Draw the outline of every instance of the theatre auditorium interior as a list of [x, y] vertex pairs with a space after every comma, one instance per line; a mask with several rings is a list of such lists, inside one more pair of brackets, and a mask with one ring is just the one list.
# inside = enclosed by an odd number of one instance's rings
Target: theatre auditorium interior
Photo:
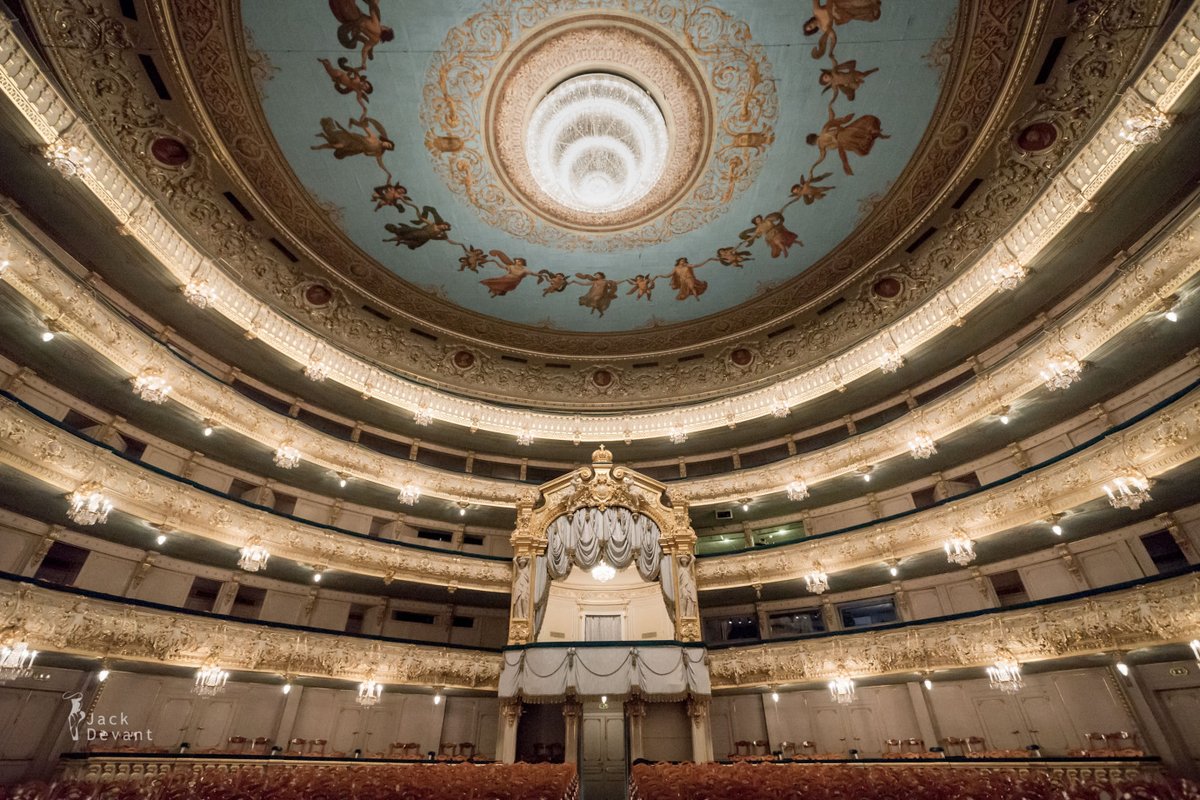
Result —
[[719, 800], [1200, 799], [1200, 0], [0, 0], [0, 800]]

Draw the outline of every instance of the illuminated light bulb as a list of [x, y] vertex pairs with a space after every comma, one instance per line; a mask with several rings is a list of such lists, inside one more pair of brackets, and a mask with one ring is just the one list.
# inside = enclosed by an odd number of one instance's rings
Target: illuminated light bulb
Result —
[[1165, 316], [1168, 321], [1174, 323], [1179, 320], [1179, 315], [1177, 311], [1173, 309], [1166, 312]]
[[167, 540], [167, 536], [164, 534], [159, 534], [156, 538], [157, 545], [161, 546], [165, 544]]
[[344, 489], [347, 485], [347, 480], [344, 478], [340, 478], [339, 481], [339, 487]]
[[1130, 668], [1126, 663], [1122, 661], [1118, 661], [1115, 666], [1118, 672], [1123, 676], [1127, 677], [1130, 672]]
[[931, 691], [933, 687], [933, 682], [929, 679], [925, 679], [923, 682], [923, 686], [927, 691]]
[[97, 674], [97, 678], [99, 682], [103, 682], [107, 680], [110, 675], [110, 670], [106, 668], [102, 668]]
[[897, 566], [892, 566], [889, 568], [889, 572], [892, 577], [898, 576], [899, 570]]
[[433, 701], [434, 705], [440, 705], [442, 701], [443, 697], [441, 693], [437, 692], [433, 697]]
[[212, 425], [207, 425], [203, 428], [202, 432], [205, 437], [209, 437], [213, 435], [214, 429]]
[[773, 690], [770, 694], [771, 700], [776, 703], [778, 703], [780, 699], [779, 691]]
[[47, 343], [51, 341], [55, 338], [55, 333], [51, 331], [47, 330], [41, 334], [41, 340]]
[[292, 688], [292, 684], [289, 682], [284, 684], [281, 688], [282, 693], [286, 695], [291, 693]]
[[464, 507], [459, 509], [459, 516], [461, 517], [466, 515], [467, 511], [468, 510]]
[[870, 474], [868, 473], [863, 475], [863, 478], [864, 482], [868, 482], [869, 483], [872, 479]]
[[1010, 419], [1009, 415], [1005, 414], [1000, 416], [1000, 420], [1001, 424], [1006, 425], [1010, 424]]
[[1061, 536], [1064, 531], [1063, 527], [1059, 524], [1056, 523], [1052, 525], [1051, 529], [1054, 534]]
[[322, 573], [318, 572], [314, 574], [312, 579], [314, 583], [320, 583], [322, 579]]
[[749, 510], [749, 505], [748, 503], [744, 503], [743, 502], [742, 507], [743, 512], [748, 512]]

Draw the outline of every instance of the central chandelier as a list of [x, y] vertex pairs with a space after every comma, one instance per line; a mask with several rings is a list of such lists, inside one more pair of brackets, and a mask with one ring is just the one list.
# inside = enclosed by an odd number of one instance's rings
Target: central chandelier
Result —
[[828, 590], [829, 586], [828, 576], [818, 563], [812, 570], [805, 574], [805, 582], [806, 588], [810, 593], [817, 594], [821, 594]]
[[240, 557], [238, 563], [239, 568], [249, 572], [256, 572], [266, 567], [270, 555], [266, 548], [258, 544], [250, 544], [240, 549]]
[[975, 560], [976, 556], [973, 540], [961, 531], [956, 531], [944, 544], [948, 562], [961, 566], [965, 566]]
[[659, 180], [667, 163], [670, 146], [666, 122], [655, 100], [637, 84], [616, 75], [601, 73], [579, 75], [559, 83], [536, 105], [526, 127], [525, 158], [536, 183], [551, 199], [573, 210], [597, 214], [625, 209], [643, 198]]
[[854, 681], [849, 676], [841, 675], [830, 681], [828, 685], [832, 699], [839, 704], [848, 704], [854, 702], [856, 693]]
[[612, 580], [616, 574], [615, 568], [602, 559], [591, 570], [591, 576], [596, 580], [602, 583]]
[[67, 497], [69, 505], [66, 513], [69, 519], [79, 525], [91, 525], [106, 522], [113, 508], [113, 504], [102, 491], [102, 486], [93, 480], [83, 484], [71, 493]]
[[32, 676], [32, 667], [38, 651], [30, 650], [26, 642], [17, 642], [9, 646], [0, 647], [0, 682], [27, 678]]
[[407, 481], [402, 486], [398, 495], [398, 499], [403, 505], [413, 506], [419, 501], [421, 494], [420, 487], [411, 481]]
[[908, 445], [913, 458], [922, 460], [930, 458], [937, 453], [937, 448], [936, 443], [931, 435], [926, 432], [922, 431], [915, 435]]
[[358, 685], [356, 702], [360, 705], [370, 707], [378, 704], [381, 698], [383, 686], [372, 678]]
[[801, 501], [809, 497], [810, 493], [809, 489], [806, 483], [800, 479], [796, 479], [789, 483], [786, 488], [787, 500], [795, 502]]
[[999, 660], [994, 666], [986, 668], [991, 688], [1010, 694], [1018, 692], [1023, 687], [1024, 683], [1021, 673], [1021, 667], [1015, 660]]
[[1142, 504], [1152, 500], [1149, 490], [1151, 485], [1149, 479], [1136, 475], [1127, 475], [1117, 477], [1103, 487], [1109, 499], [1110, 504], [1117, 509], [1127, 508], [1136, 511]]
[[1040, 375], [1050, 391], [1064, 390], [1081, 379], [1082, 363], [1071, 354], [1063, 353], [1047, 362]]
[[197, 671], [192, 689], [193, 693], [203, 697], [209, 697], [214, 696], [224, 691], [230, 673], [214, 665], [203, 667]]
[[291, 469], [295, 468], [299, 465], [301, 458], [299, 451], [290, 444], [286, 443], [279, 446], [274, 452], [273, 461], [276, 466], [285, 469]]
[[133, 390], [136, 395], [143, 400], [155, 404], [163, 404], [173, 388], [162, 375], [156, 371], [146, 370], [132, 380]]

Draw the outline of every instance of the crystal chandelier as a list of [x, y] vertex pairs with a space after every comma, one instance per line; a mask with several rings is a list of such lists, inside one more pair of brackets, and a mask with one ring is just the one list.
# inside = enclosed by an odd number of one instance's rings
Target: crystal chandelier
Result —
[[1010, 291], [1016, 288], [1027, 275], [1026, 269], [1014, 258], [1010, 258], [993, 269], [991, 277], [996, 286], [1003, 291]]
[[163, 404], [172, 390], [171, 386], [161, 374], [153, 370], [145, 370], [132, 380], [133, 390], [136, 395], [143, 400], [155, 404]]
[[197, 671], [192, 691], [193, 693], [203, 697], [215, 696], [223, 691], [229, 676], [228, 672], [215, 665], [201, 668]]
[[795, 502], [802, 501], [810, 496], [810, 492], [806, 483], [800, 479], [795, 479], [786, 486], [786, 490], [787, 500]]
[[965, 566], [975, 560], [976, 556], [973, 541], [961, 531], [956, 531], [944, 544], [948, 562], [961, 566]]
[[1048, 361], [1040, 374], [1043, 380], [1050, 391], [1064, 390], [1080, 379], [1083, 365], [1073, 356], [1063, 353]]
[[317, 383], [323, 382], [330, 376], [330, 368], [322, 359], [313, 359], [305, 367], [303, 371], [305, 377]]
[[[428, 404], [424, 403], [418, 407], [414, 413], [414, 421], [417, 426], [430, 426], [433, 420], [433, 416]], [[530, 444], [532, 441], [532, 437], [530, 437]]]
[[1000, 660], [994, 666], [986, 668], [991, 688], [1010, 694], [1018, 692], [1024, 685], [1020, 666], [1015, 660]]
[[0, 682], [27, 678], [32, 675], [32, 665], [39, 651], [30, 650], [26, 642], [16, 642], [10, 646], [6, 645], [0, 648]]
[[517, 444], [520, 446], [530, 446], [533, 441], [533, 436], [531, 431], [528, 427], [524, 427], [518, 432], [517, 439]]
[[79, 525], [91, 525], [106, 522], [109, 514], [113, 508], [113, 504], [102, 491], [101, 485], [93, 480], [83, 484], [67, 496], [69, 504], [67, 512], [68, 518]]
[[48, 164], [65, 177], [70, 178], [90, 171], [91, 158], [83, 153], [78, 147], [70, 144], [65, 140], [61, 138], [43, 147], [43, 154]]
[[398, 500], [405, 505], [412, 506], [416, 504], [419, 500], [421, 495], [420, 487], [410, 481], [406, 481], [402, 486], [398, 495]]
[[880, 358], [879, 365], [879, 369], [884, 373], [889, 374], [894, 373], [900, 369], [905, 363], [905, 359], [895, 347], [888, 347]]
[[830, 691], [832, 699], [839, 704], [848, 704], [854, 702], [855, 698], [855, 683], [850, 677], [843, 675], [835, 678], [829, 682], [828, 687]]
[[378, 683], [373, 679], [371, 679], [359, 684], [356, 701], [360, 705], [370, 707], [378, 704], [381, 698], [383, 688], [382, 684]]
[[687, 441], [688, 435], [678, 424], [673, 422], [670, 427], [668, 434], [669, 441], [674, 444], [681, 444]]
[[1135, 145], [1140, 145], [1156, 143], [1161, 140], [1161, 133], [1170, 126], [1170, 118], [1155, 106], [1147, 104], [1144, 110], [1132, 115], [1123, 121], [1119, 134], [1120, 138]]
[[299, 465], [301, 458], [299, 451], [294, 447], [289, 444], [282, 444], [275, 450], [273, 458], [274, 464], [283, 469], [291, 469], [295, 468]]
[[185, 299], [191, 304], [202, 310], [207, 308], [215, 301], [217, 296], [215, 288], [206, 280], [193, 278], [182, 289]]
[[1144, 503], [1151, 501], [1150, 488], [1150, 481], [1143, 477], [1136, 475], [1127, 475], [1117, 477], [1103, 487], [1109, 499], [1110, 504], [1117, 509], [1127, 508], [1136, 511]]
[[771, 403], [770, 410], [773, 417], [778, 418], [784, 418], [790, 415], [790, 406], [787, 401], [785, 396], [780, 392], [773, 399]]
[[923, 431], [916, 434], [912, 440], [908, 444], [912, 456], [916, 459], [928, 459], [937, 453], [937, 447], [935, 442], [931, 435]]
[[616, 572], [615, 568], [602, 559], [591, 569], [591, 576], [596, 580], [602, 583], [612, 580], [615, 576]]
[[266, 567], [270, 555], [266, 548], [258, 544], [249, 544], [239, 550], [240, 556], [238, 563], [239, 568], [249, 572], [257, 572]]
[[806, 588], [810, 593], [817, 594], [821, 594], [828, 590], [829, 586], [828, 576], [818, 563], [812, 570], [805, 574], [805, 582]]

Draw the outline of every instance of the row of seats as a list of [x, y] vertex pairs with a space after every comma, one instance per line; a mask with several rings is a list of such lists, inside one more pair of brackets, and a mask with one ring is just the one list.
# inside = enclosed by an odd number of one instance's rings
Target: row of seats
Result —
[[[269, 737], [257, 737], [231, 736], [224, 747], [198, 748], [187, 751], [194, 754], [210, 755], [270, 755], [277, 750]], [[297, 737], [289, 740], [286, 748], [278, 749], [285, 756], [344, 758], [354, 755], [346, 752], [328, 750], [328, 740], [323, 738], [306, 739]], [[479, 761], [486, 760], [476, 752], [476, 744], [469, 742], [441, 742], [434, 758], [438, 761]], [[419, 742], [392, 742], [386, 752], [360, 753], [359, 757], [421, 760], [426, 757]], [[171, 752], [168, 748], [148, 748], [141, 745], [119, 745], [95, 742], [88, 748], [95, 752], [111, 752], [157, 754]]]
[[519, 756], [519, 760], [526, 763], [563, 763], [565, 756], [565, 749], [563, 744], [558, 742], [549, 743], [537, 742], [527, 748], [523, 748]]
[[[1028, 750], [1013, 749], [989, 750], [983, 737], [975, 735], [964, 737], [945, 737], [940, 740], [941, 748], [932, 752], [926, 749], [925, 740], [915, 737], [886, 739], [883, 743], [882, 758], [934, 758], [949, 757], [1000, 758], [1029, 757]], [[734, 743], [735, 750], [725, 758], [729, 761], [800, 760], [830, 760], [847, 758], [846, 752], [821, 752], [814, 741], [807, 740], [799, 742], [782, 741], [774, 751], [767, 740], [739, 740]], [[1145, 752], [1138, 746], [1136, 733], [1121, 731], [1110, 733], [1085, 733], [1086, 744], [1084, 748], [1069, 750], [1068, 757], [1119, 757], [1144, 756]]]

